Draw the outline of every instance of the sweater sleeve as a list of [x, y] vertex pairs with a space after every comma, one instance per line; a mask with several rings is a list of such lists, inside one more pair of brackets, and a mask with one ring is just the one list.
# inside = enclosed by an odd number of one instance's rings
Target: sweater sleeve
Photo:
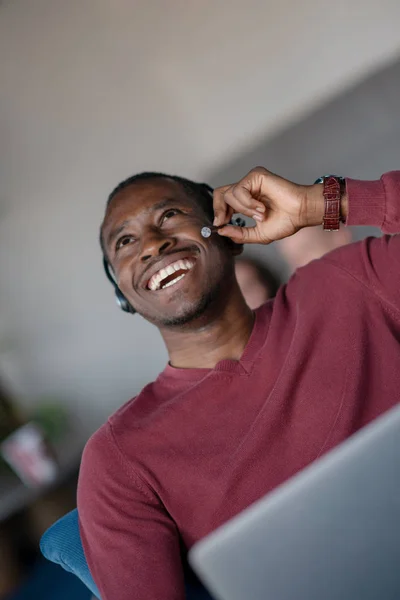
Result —
[[348, 196], [348, 212], [347, 225], [362, 225], [379, 226], [384, 233], [393, 235], [386, 235], [377, 238], [371, 237], [366, 239], [362, 242], [343, 247], [327, 255], [322, 260], [332, 263], [367, 287], [386, 304], [399, 312], [400, 308], [400, 170], [384, 174], [379, 181], [359, 181], [347, 179], [346, 184]]
[[112, 434], [111, 426], [107, 424], [90, 439], [85, 449], [81, 466], [78, 489], [78, 505], [80, 530], [84, 551], [89, 568], [103, 600], [158, 600], [163, 597], [172, 600], [185, 600], [183, 572], [177, 528], [158, 498], [151, 490], [134, 472], [118, 448]]
[[400, 171], [394, 171], [384, 174], [379, 181], [361, 181], [350, 179], [346, 179], [346, 186], [348, 197], [348, 215], [346, 225], [359, 225], [377, 226], [385, 233], [391, 234], [400, 233]]

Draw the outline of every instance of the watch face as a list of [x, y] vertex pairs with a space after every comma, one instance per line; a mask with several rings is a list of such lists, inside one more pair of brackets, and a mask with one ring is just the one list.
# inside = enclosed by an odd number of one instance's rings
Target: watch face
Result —
[[324, 179], [330, 177], [334, 177], [338, 179], [341, 183], [344, 182], [344, 178], [341, 176], [334, 175], [332, 174], [327, 174], [329, 175], [325, 175], [318, 178], [314, 183], [315, 184], [323, 183]]

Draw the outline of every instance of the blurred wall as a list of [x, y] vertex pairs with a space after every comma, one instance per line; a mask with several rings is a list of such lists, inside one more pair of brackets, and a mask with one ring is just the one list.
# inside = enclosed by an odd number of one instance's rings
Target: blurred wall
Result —
[[[156, 330], [140, 318], [127, 316], [114, 307], [113, 294], [102, 272], [97, 238], [107, 193], [121, 179], [142, 169], [171, 171], [202, 179], [226, 167], [251, 149], [321, 107], [325, 102], [393, 59], [400, 50], [400, 3], [396, 0], [340, 0], [335, 4], [313, 0], [285, 0], [275, 3], [252, 0], [245, 2], [120, 0], [112, 3], [105, 0], [3, 0], [0, 6], [0, 340], [9, 340], [0, 355], [0, 369], [27, 406], [42, 392], [61, 394], [89, 432], [161, 370], [167, 358]], [[307, 170], [295, 169], [296, 160], [305, 161], [303, 144], [296, 144], [298, 153], [278, 156], [281, 173], [308, 177], [324, 170], [316, 150]], [[385, 115], [378, 106], [374, 118], [385, 122]], [[328, 170], [343, 163], [326, 161]], [[343, 166], [354, 158], [350, 153]]]
[[[230, 160], [210, 174], [209, 180], [215, 186], [243, 177], [255, 165], [262, 165], [270, 170], [299, 183], [310, 183], [322, 174], [335, 173], [361, 179], [377, 179], [386, 171], [400, 169], [400, 59], [396, 60], [346, 91], [342, 92], [306, 117], [249, 148], [234, 160]], [[279, 242], [268, 247], [250, 246], [246, 249], [246, 254], [267, 258], [285, 277], [287, 269], [279, 252]], [[379, 230], [365, 227], [353, 227], [352, 232], [354, 240], [361, 239], [367, 235], [379, 235]]]

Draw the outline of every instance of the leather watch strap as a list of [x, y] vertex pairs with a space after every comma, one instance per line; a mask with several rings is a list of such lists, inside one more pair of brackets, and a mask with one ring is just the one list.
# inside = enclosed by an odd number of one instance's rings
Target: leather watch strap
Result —
[[338, 231], [340, 227], [341, 216], [340, 212], [341, 196], [341, 178], [330, 175], [323, 178], [324, 214], [323, 221], [323, 229], [327, 231]]

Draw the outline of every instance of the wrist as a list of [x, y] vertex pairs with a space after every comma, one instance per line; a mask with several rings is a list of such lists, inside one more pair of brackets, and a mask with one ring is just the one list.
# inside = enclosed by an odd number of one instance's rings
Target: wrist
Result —
[[342, 223], [347, 221], [348, 213], [348, 196], [347, 191], [346, 180], [344, 180], [341, 190], [341, 206], [340, 211]]
[[301, 227], [308, 227], [321, 225], [323, 222], [325, 203], [323, 193], [323, 184], [320, 183], [306, 186], [306, 209], [304, 212], [304, 222]]

